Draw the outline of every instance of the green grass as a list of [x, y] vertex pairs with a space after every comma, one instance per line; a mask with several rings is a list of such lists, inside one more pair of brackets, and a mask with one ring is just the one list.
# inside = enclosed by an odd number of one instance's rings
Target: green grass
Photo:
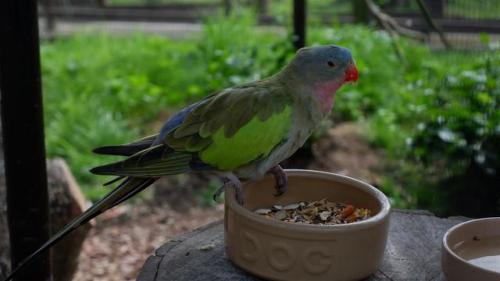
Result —
[[[91, 149], [98, 146], [127, 142], [151, 130], [147, 124], [153, 121], [160, 110], [167, 110], [172, 106], [178, 106], [186, 94], [179, 85], [183, 83], [188, 84], [189, 76], [186, 67], [179, 67], [181, 63], [187, 63], [184, 59], [180, 60], [182, 54], [195, 48], [186, 43], [172, 43], [162, 38], [141, 35], [137, 34], [129, 37], [117, 37], [101, 34], [99, 35], [78, 35], [68, 39], [61, 39], [51, 43], [43, 44], [41, 48], [45, 110], [47, 151], [49, 156], [61, 156], [68, 160], [71, 167], [78, 180], [87, 190], [98, 184], [95, 176], [90, 175], [88, 169], [103, 162], [103, 158], [90, 153]], [[160, 73], [169, 73], [165, 77]]]
[[282, 63], [277, 56], [286, 52], [288, 44], [284, 37], [268, 32], [254, 32], [252, 18], [246, 14], [219, 22], [207, 23], [200, 38], [183, 41], [173, 41], [157, 36], [138, 34], [127, 36], [114, 36], [110, 34], [82, 34], [43, 43], [41, 48], [47, 152], [50, 157], [59, 156], [65, 158], [88, 196], [95, 199], [107, 191], [98, 186], [105, 180], [89, 174], [88, 169], [112, 159], [92, 154], [91, 149], [104, 145], [124, 143], [157, 130], [159, 123], [179, 108], [219, 89], [264, 77], [275, 71]]
[[[98, 186], [105, 180], [88, 174], [88, 169], [110, 160], [89, 153], [96, 146], [127, 142], [137, 137], [151, 133], [175, 110], [219, 89], [264, 77], [276, 72], [294, 54], [287, 36], [257, 29], [252, 16], [243, 14], [227, 18], [216, 18], [205, 24], [201, 36], [183, 41], [172, 41], [161, 37], [141, 34], [122, 37], [109, 34], [82, 34], [42, 44], [42, 64], [45, 105], [45, 117], [48, 155], [65, 157], [87, 195], [94, 199], [106, 191]], [[461, 176], [473, 170], [485, 174], [499, 172], [498, 146], [493, 145], [499, 134], [498, 122], [499, 79], [500, 52], [496, 51], [481, 53], [443, 52], [434, 53], [422, 44], [401, 39], [397, 41], [403, 52], [403, 59], [395, 55], [392, 39], [385, 33], [360, 26], [311, 27], [308, 33], [310, 44], [338, 44], [351, 49], [360, 72], [360, 81], [354, 86], [343, 87], [337, 96], [333, 117], [336, 121], [353, 120], [365, 125], [367, 136], [374, 145], [383, 149], [388, 157], [388, 168], [381, 187], [398, 207], [426, 207], [445, 213], [453, 208], [443, 204], [444, 195], [451, 190], [444, 182]], [[453, 189], [453, 194], [461, 194], [468, 186], [459, 190]]]

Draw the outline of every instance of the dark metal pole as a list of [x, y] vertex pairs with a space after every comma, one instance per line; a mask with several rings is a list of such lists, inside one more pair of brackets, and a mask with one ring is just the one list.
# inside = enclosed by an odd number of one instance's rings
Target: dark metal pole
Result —
[[293, 0], [293, 28], [294, 26], [293, 33], [293, 42], [295, 49], [299, 49], [305, 46], [306, 42], [306, 0]]
[[[7, 201], [12, 267], [16, 267], [23, 259], [34, 251], [49, 238], [48, 194], [47, 189], [43, 123], [39, 50], [39, 42], [37, 8], [37, 1], [31, 0], [0, 1], [0, 36], [2, 40], [0, 47], [0, 82], [2, 130], [5, 160], [5, 169], [7, 189]], [[49, 252], [30, 265], [16, 277], [16, 281], [50, 280], [50, 267]]]

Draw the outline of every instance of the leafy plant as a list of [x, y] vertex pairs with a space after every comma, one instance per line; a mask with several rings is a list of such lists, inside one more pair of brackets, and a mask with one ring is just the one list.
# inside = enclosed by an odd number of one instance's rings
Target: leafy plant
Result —
[[264, 31], [255, 33], [255, 24], [250, 15], [242, 14], [227, 18], [216, 18], [206, 24], [200, 37], [181, 41], [172, 41], [162, 37], [142, 34], [135, 34], [128, 36], [114, 36], [110, 34], [93, 34], [83, 33], [49, 42], [43, 42], [41, 50], [44, 94], [47, 153], [50, 157], [59, 156], [65, 158], [87, 194], [95, 199], [108, 191], [98, 186], [105, 181], [88, 173], [89, 168], [111, 160], [90, 153], [91, 149], [103, 145], [124, 143], [157, 130], [170, 114], [184, 105], [225, 87], [261, 78], [273, 72], [283, 64], [284, 56], [291, 54], [287, 37]]
[[[387, 170], [384, 174], [381, 189], [391, 196], [397, 206], [430, 208], [443, 214], [460, 212], [460, 205], [467, 204], [455, 198], [467, 191], [480, 192], [467, 197], [482, 198], [496, 198], [499, 188], [493, 188], [498, 177], [499, 165], [498, 155], [499, 115], [498, 107], [500, 54], [494, 51], [483, 53], [432, 52], [422, 44], [398, 38], [406, 62], [403, 66], [393, 50], [391, 39], [386, 33], [362, 26], [344, 25], [331, 27], [313, 27], [308, 31], [310, 44], [337, 44], [351, 49], [360, 73], [360, 81], [354, 86], [343, 87], [337, 95], [333, 118], [337, 121], [357, 121], [364, 125], [367, 135], [373, 144], [384, 149], [389, 160]], [[242, 13], [228, 17], [220, 17], [209, 20], [204, 26], [200, 36], [180, 41], [172, 41], [161, 37], [141, 34], [123, 37], [106, 34], [83, 34], [44, 43], [42, 47], [42, 63], [48, 156], [62, 156], [68, 161], [78, 180], [94, 199], [106, 191], [97, 187], [101, 181], [87, 173], [88, 168], [110, 160], [88, 153], [96, 146], [126, 142], [157, 130], [170, 114], [184, 105], [222, 88], [262, 78], [276, 72], [294, 53], [288, 35], [257, 27], [252, 14]], [[480, 188], [461, 180], [468, 177], [474, 179], [485, 179]], [[496, 207], [490, 202], [486, 211], [492, 213]], [[471, 207], [470, 214], [481, 212], [480, 208]]]
[[[427, 93], [427, 104], [419, 114], [414, 134], [409, 140], [410, 155], [423, 163], [427, 168], [428, 173], [433, 174], [437, 181], [443, 185], [455, 182], [440, 192], [447, 196], [449, 209], [460, 209], [465, 210], [471, 215], [492, 215], [500, 211], [500, 203], [494, 198], [500, 198], [500, 190], [494, 182], [498, 183], [500, 170], [500, 115], [499, 107], [500, 89], [500, 56], [487, 56], [479, 59], [466, 69], [453, 69], [443, 76], [442, 83], [438, 84], [434, 91]], [[455, 183], [459, 178], [461, 179], [459, 184]], [[482, 202], [473, 202], [478, 200]]]

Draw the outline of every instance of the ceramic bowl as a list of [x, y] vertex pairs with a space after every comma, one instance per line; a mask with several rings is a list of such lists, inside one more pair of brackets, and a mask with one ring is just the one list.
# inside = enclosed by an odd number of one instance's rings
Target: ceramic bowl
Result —
[[[270, 175], [259, 181], [244, 184], [245, 205], [241, 206], [234, 200], [234, 190], [227, 190], [225, 197], [225, 239], [226, 251], [230, 260], [236, 265], [257, 276], [273, 280], [330, 280], [358, 280], [368, 276], [376, 271], [382, 263], [388, 234], [390, 203], [384, 194], [370, 185], [355, 179], [330, 173], [305, 170], [287, 170], [289, 181], [289, 191], [278, 197], [274, 196], [275, 179]], [[316, 201], [324, 198], [336, 202], [348, 203], [357, 207], [371, 209], [372, 217], [363, 221], [339, 225], [312, 225], [296, 223], [289, 223], [267, 218], [254, 213], [253, 210], [270, 207], [274, 205], [285, 205], [302, 201]]]
[[468, 281], [472, 280], [491, 281], [500, 281], [500, 217], [495, 218], [487, 218], [472, 220], [459, 224], [449, 229], [445, 234], [443, 238], [442, 249], [442, 267], [445, 275], [449, 281]]

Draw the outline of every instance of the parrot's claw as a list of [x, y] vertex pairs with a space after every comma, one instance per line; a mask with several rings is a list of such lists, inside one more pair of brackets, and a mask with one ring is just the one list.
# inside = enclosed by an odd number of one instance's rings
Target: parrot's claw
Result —
[[222, 186], [217, 189], [213, 195], [213, 200], [216, 201], [222, 193], [223, 192], [224, 192], [226, 188], [234, 188], [235, 192], [236, 201], [241, 205], [245, 204], [244, 203], [244, 198], [242, 184], [240, 180], [235, 176], [231, 175], [231, 176], [226, 177], [223, 179], [224, 183]]
[[276, 186], [275, 186], [277, 193], [275, 193], [275, 196], [279, 196], [286, 192], [288, 189], [288, 178], [286, 173], [279, 164], [270, 169], [269, 172], [275, 177], [276, 181]]
[[218, 200], [218, 199], [224, 190], [226, 186], [224, 185], [220, 186], [214, 193], [213, 196], [213, 200], [217, 202]]

